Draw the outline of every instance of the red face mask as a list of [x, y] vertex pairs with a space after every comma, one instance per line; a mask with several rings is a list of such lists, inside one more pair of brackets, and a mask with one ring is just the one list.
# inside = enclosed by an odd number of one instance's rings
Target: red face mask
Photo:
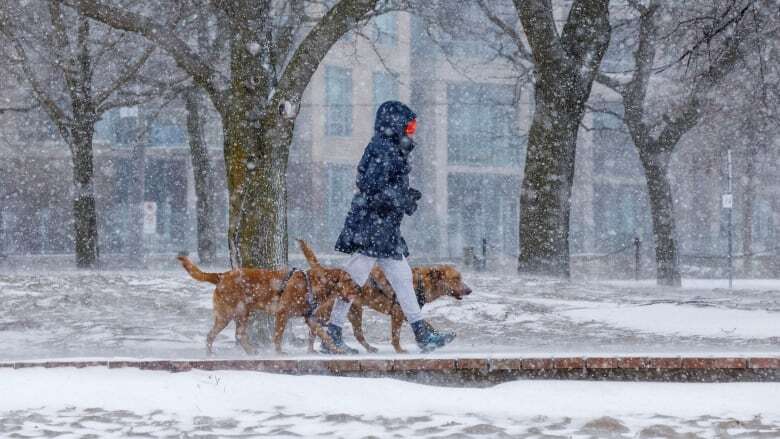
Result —
[[416, 119], [413, 119], [406, 125], [405, 130], [405, 134], [407, 137], [411, 137], [416, 133], [417, 125]]

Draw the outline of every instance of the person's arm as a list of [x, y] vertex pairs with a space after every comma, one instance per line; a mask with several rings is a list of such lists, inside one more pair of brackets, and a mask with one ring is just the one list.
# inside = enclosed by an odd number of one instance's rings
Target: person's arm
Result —
[[366, 151], [359, 165], [356, 184], [359, 190], [368, 196], [370, 207], [376, 210], [384, 211], [405, 209], [406, 191], [391, 183], [399, 165], [387, 152], [370, 147]]
[[356, 183], [359, 190], [369, 196], [373, 196], [380, 192], [389, 182], [390, 174], [386, 156], [370, 146], [365, 152], [359, 164]]

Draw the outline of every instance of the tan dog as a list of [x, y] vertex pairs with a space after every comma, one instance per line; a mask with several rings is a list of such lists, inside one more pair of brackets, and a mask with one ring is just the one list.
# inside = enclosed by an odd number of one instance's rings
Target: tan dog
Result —
[[[316, 309], [312, 310], [313, 302], [322, 306], [331, 306], [337, 295], [344, 298], [354, 297], [359, 293], [359, 289], [344, 270], [320, 267], [305, 272], [298, 270], [273, 270], [246, 268], [220, 273], [204, 273], [186, 257], [180, 255], [178, 258], [187, 272], [196, 280], [216, 284], [213, 296], [214, 325], [207, 335], [207, 352], [213, 355], [213, 342], [217, 335], [233, 320], [236, 324], [236, 337], [241, 345], [248, 354], [255, 354], [256, 350], [250, 343], [246, 332], [250, 313], [259, 310], [275, 315], [275, 328], [273, 340], [277, 352], [282, 353], [282, 338], [289, 316], [300, 316], [304, 318], [311, 331], [319, 336], [331, 348], [340, 351], [315, 318], [310, 318]], [[310, 285], [312, 294], [307, 298]]]
[[[366, 340], [363, 332], [362, 323], [363, 307], [366, 306], [380, 313], [391, 316], [391, 342], [396, 352], [401, 353], [407, 352], [400, 346], [400, 331], [405, 319], [402, 309], [395, 299], [395, 294], [384, 274], [379, 267], [374, 267], [366, 284], [360, 289], [360, 293], [354, 301], [348, 315], [356, 340], [369, 352], [378, 352]], [[461, 274], [455, 267], [448, 265], [433, 265], [412, 267], [414, 288], [421, 306], [446, 295], [459, 300], [473, 291], [462, 280]], [[319, 265], [316, 255], [303, 241], [298, 241], [310, 266], [314, 267]], [[317, 317], [326, 322], [332, 310], [334, 300], [317, 310]], [[309, 340], [309, 351], [313, 352], [314, 339], [317, 334], [311, 332]]]

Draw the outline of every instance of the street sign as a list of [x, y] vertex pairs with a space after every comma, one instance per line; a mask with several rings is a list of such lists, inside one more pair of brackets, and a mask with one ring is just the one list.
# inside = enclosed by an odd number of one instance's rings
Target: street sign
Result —
[[722, 207], [725, 209], [732, 209], [733, 207], [733, 195], [731, 194], [724, 194], [722, 197]]
[[148, 201], [143, 203], [143, 230], [144, 234], [152, 234], [156, 233], [157, 225], [157, 203]]

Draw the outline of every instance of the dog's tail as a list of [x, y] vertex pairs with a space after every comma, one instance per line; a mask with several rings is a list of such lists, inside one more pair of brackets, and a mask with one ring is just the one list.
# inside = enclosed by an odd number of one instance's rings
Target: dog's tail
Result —
[[221, 273], [210, 273], [202, 272], [188, 257], [184, 256], [178, 256], [177, 258], [181, 263], [183, 267], [190, 275], [190, 276], [196, 280], [204, 282], [208, 282], [216, 285], [220, 282], [221, 278]]
[[309, 265], [313, 268], [317, 268], [321, 266], [314, 252], [310, 247], [304, 240], [298, 239], [298, 243]]

